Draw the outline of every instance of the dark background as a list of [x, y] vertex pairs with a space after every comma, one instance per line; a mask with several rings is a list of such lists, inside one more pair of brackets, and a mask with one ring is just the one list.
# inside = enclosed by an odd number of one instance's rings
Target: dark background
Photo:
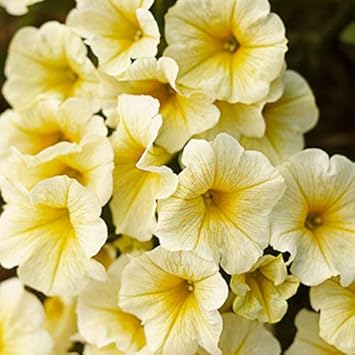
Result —
[[[317, 127], [306, 136], [307, 147], [319, 147], [331, 154], [343, 154], [355, 161], [355, 0], [271, 0], [272, 10], [281, 16], [285, 24], [289, 41], [289, 50], [287, 56], [288, 67], [301, 73], [309, 82], [315, 94], [320, 111], [320, 119]], [[67, 13], [74, 5], [74, 0], [48, 0], [33, 6], [28, 14], [22, 17], [13, 17], [7, 14], [0, 7], [0, 87], [4, 81], [3, 68], [9, 42], [15, 31], [19, 28], [26, 25], [40, 25], [46, 21], [55, 19], [63, 21]], [[302, 286], [296, 296], [289, 301], [289, 310], [284, 320], [276, 325], [275, 331], [285, 349], [292, 341], [295, 330], [293, 324], [294, 315], [300, 308], [309, 306], [308, 299], [308, 289]], [[163, 19], [159, 14], [176, 1], [173, 0], [156, 0], [153, 10], [162, 29]], [[0, 113], [8, 107], [0, 93]], [[0, 269], [0, 280], [12, 274]]]

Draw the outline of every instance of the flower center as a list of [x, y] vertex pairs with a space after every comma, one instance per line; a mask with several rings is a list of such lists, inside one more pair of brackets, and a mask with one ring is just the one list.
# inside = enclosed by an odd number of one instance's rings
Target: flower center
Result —
[[224, 50], [231, 53], [235, 53], [238, 49], [240, 46], [240, 45], [237, 40], [234, 36], [231, 36], [225, 41], [223, 46]]
[[64, 305], [60, 298], [58, 297], [51, 297], [47, 299], [46, 299], [44, 303], [44, 307], [48, 318], [53, 319], [59, 318], [62, 314], [64, 310]]
[[72, 167], [67, 166], [62, 170], [61, 175], [65, 175], [71, 178], [75, 179], [79, 182], [82, 183], [83, 181], [83, 176], [81, 172], [77, 170], [72, 168]]
[[186, 282], [186, 287], [188, 292], [190, 292], [190, 293], [194, 291], [194, 285], [192, 281], [188, 280], [184, 281]]
[[212, 204], [214, 196], [213, 197], [213, 193], [209, 190], [202, 195], [202, 196], [204, 200], [205, 204], [210, 205]]
[[318, 214], [309, 214], [306, 219], [305, 222], [305, 227], [309, 229], [310, 230], [314, 230], [319, 227], [323, 224], [323, 218]]
[[133, 39], [135, 42], [140, 40], [140, 38], [141, 40], [143, 36], [143, 32], [142, 31], [138, 29], [135, 33], [133, 37]]

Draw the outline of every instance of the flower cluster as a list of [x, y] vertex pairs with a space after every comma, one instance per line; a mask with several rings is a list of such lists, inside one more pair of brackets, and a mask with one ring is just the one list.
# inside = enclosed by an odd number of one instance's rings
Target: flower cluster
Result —
[[[300, 283], [311, 287], [310, 299], [314, 312], [304, 309], [296, 317], [297, 335], [287, 354], [355, 353], [355, 164], [341, 155], [330, 157], [319, 149], [304, 149], [303, 135], [317, 124], [318, 112], [312, 91], [301, 75], [287, 68], [285, 61], [287, 46], [284, 25], [279, 17], [271, 12], [268, 0], [179, 0], [167, 11], [163, 34], [151, 11], [154, 0], [77, 0], [65, 23], [47, 22], [39, 28], [25, 27], [16, 32], [9, 48], [3, 93], [12, 108], [0, 115], [0, 187], [5, 204], [0, 217], [0, 263], [3, 268], [17, 268], [17, 277], [0, 284], [0, 353], [15, 355], [65, 355], [76, 342], [84, 343], [84, 355], [155, 354], [169, 355], [208, 354], [280, 354], [281, 348], [275, 335], [264, 324], [278, 323], [287, 312], [289, 298], [296, 293]], [[0, 0], [11, 14], [25, 13], [26, 6], [39, 1]], [[43, 294], [43, 304], [26, 289], [25, 285]]]

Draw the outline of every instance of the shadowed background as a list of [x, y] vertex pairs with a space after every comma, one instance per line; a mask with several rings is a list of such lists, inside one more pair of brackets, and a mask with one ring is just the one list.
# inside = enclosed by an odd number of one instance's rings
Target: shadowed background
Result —
[[[320, 111], [320, 119], [317, 127], [306, 136], [306, 147], [319, 147], [331, 154], [343, 154], [355, 161], [355, 0], [271, 0], [272, 10], [281, 16], [285, 24], [289, 41], [289, 50], [287, 54], [288, 68], [296, 70], [308, 80], [315, 94]], [[31, 7], [29, 13], [22, 17], [13, 17], [7, 14], [0, 7], [0, 87], [4, 80], [4, 64], [8, 45], [11, 38], [18, 28], [28, 25], [38, 26], [49, 20], [55, 20], [64, 21], [66, 14], [75, 5], [73, 0], [48, 0]], [[283, 320], [275, 326], [275, 332], [285, 349], [292, 341], [295, 330], [293, 324], [294, 315], [303, 307], [309, 307], [308, 298], [308, 289], [302, 286], [295, 297], [289, 300], [289, 311]], [[175, 0], [156, 0], [153, 10], [161, 28], [163, 27], [163, 19], [161, 15]], [[6, 100], [0, 95], [0, 113], [8, 107]], [[8, 277], [14, 273], [0, 269], [0, 280]]]

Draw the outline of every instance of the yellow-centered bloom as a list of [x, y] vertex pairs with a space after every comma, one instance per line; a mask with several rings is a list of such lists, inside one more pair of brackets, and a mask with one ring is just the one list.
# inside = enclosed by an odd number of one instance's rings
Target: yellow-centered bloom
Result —
[[221, 134], [212, 142], [201, 140], [191, 140], [185, 148], [182, 155], [182, 164], [186, 167], [179, 175], [179, 184], [177, 190], [170, 198], [163, 200], [159, 203], [157, 236], [163, 246], [169, 250], [193, 250], [200, 256], [206, 258], [213, 258], [221, 263], [222, 267], [230, 274], [247, 272], [256, 262], [269, 242], [269, 214], [283, 193], [284, 189], [283, 179], [262, 153], [251, 151], [245, 151], [235, 139], [226, 134]]
[[312, 90], [304, 79], [294, 71], [288, 70], [278, 79], [272, 82], [269, 93], [266, 98], [250, 105], [239, 103], [234, 104], [223, 101], [217, 101], [216, 104], [221, 112], [221, 116], [217, 125], [200, 136], [212, 139], [220, 132], [225, 132], [238, 139], [243, 146], [247, 149], [260, 151], [266, 155], [275, 166], [299, 151], [303, 150], [304, 144], [303, 134], [314, 127], [318, 119], [318, 111]]
[[76, 309], [76, 301], [74, 298], [62, 297], [49, 297], [44, 301], [45, 319], [45, 327], [51, 335], [54, 344], [50, 355], [66, 355], [74, 343], [70, 339], [77, 331], [77, 320], [75, 311]]
[[26, 284], [48, 295], [74, 296], [79, 293], [91, 278], [98, 279], [104, 279], [106, 274], [103, 266], [91, 258], [98, 253], [107, 238], [107, 229], [105, 223], [100, 217], [101, 209], [100, 204], [95, 195], [76, 181], [65, 176], [61, 176], [44, 180], [38, 184], [29, 192], [19, 185], [12, 183], [5, 178], [1, 180], [2, 194], [6, 204], [0, 219], [0, 262], [3, 267], [8, 268], [19, 266], [18, 275]]
[[24, 27], [16, 33], [10, 45], [5, 68], [6, 81], [3, 88], [3, 94], [12, 107], [19, 108], [27, 107], [35, 102], [40, 97], [52, 97], [62, 100], [72, 97], [79, 97], [87, 100], [86, 104], [90, 106], [93, 112], [97, 111], [99, 107], [96, 98], [98, 79], [97, 71], [87, 56], [87, 50], [80, 37], [67, 27], [57, 22], [47, 22], [38, 29], [33, 27]]
[[312, 286], [319, 284], [332, 276], [340, 275], [342, 284], [348, 285], [355, 280], [355, 167], [354, 163], [342, 156], [336, 155], [329, 159], [326, 153], [318, 149], [307, 149], [293, 156], [279, 167], [287, 186], [286, 192], [272, 213], [271, 244], [275, 249], [284, 252], [289, 252], [293, 261], [291, 270], [304, 284]]
[[227, 297], [228, 291], [227, 284], [219, 273], [217, 264], [200, 258], [189, 252], [171, 252], [159, 247], [152, 251], [143, 253], [140, 257], [133, 257], [122, 273], [122, 279], [119, 304], [121, 308], [137, 316], [143, 321], [147, 342], [148, 350], [156, 354], [194, 354], [197, 350], [198, 345], [213, 354], [222, 354], [217, 345], [222, 329], [222, 319], [218, 311]]
[[114, 172], [114, 189], [113, 196], [110, 206], [113, 218], [113, 222], [116, 228], [116, 234], [126, 234], [141, 241], [150, 240], [156, 227], [156, 200], [170, 196], [175, 191], [177, 184], [177, 177], [169, 168], [163, 165], [170, 159], [170, 154], [154, 143], [162, 123], [159, 113], [159, 101], [148, 96], [120, 95], [118, 103], [118, 111], [120, 118], [118, 127], [112, 135], [111, 140], [114, 152], [115, 167]]
[[23, 15], [27, 13], [28, 11], [28, 7], [32, 5], [40, 2], [44, 0], [0, 0], [0, 6], [4, 7], [7, 12], [12, 15], [17, 16]]
[[158, 26], [153, 16], [148, 10], [153, 4], [154, 0], [102, 0], [98, 1], [84, 0], [77, 0], [77, 7], [68, 15], [67, 24], [75, 29], [82, 37], [86, 38], [86, 42], [91, 48], [98, 58], [100, 69], [109, 74], [114, 75], [122, 73], [129, 67], [131, 60], [143, 57], [154, 57], [157, 53], [157, 49], [160, 39], [160, 35]]
[[285, 355], [302, 355], [306, 354], [319, 355], [341, 355], [345, 353], [341, 352], [334, 347], [324, 341], [319, 335], [319, 316], [317, 313], [310, 311], [306, 309], [302, 309], [297, 315], [295, 319], [295, 323], [297, 330], [296, 336], [293, 343], [285, 353]]
[[5, 175], [10, 179], [19, 182], [29, 190], [42, 180], [59, 175], [66, 175], [73, 178], [93, 191], [98, 197], [102, 205], [106, 204], [112, 194], [113, 152], [109, 141], [106, 137], [107, 131], [102, 118], [97, 116], [92, 116], [89, 109], [85, 108], [82, 100], [70, 99], [61, 104], [55, 100], [41, 100], [29, 109], [20, 112], [8, 111], [3, 114], [0, 119], [0, 134], [2, 154], [0, 156], [0, 163]]
[[299, 283], [296, 277], [288, 275], [286, 266], [284, 262], [281, 254], [277, 257], [266, 255], [261, 257], [251, 270], [247, 273], [232, 276], [230, 285], [235, 295], [235, 299], [233, 303], [233, 309], [235, 313], [245, 318], [253, 320], [255, 319], [261, 322], [275, 323], [281, 320], [287, 310], [288, 306], [287, 299], [294, 295], [297, 291]]
[[178, 63], [180, 68], [179, 83], [187, 87], [213, 93], [216, 99], [231, 102], [241, 102], [250, 104], [266, 96], [271, 82], [280, 74], [284, 61], [284, 55], [287, 49], [283, 23], [277, 15], [270, 13], [270, 6], [268, 0], [178, 0], [176, 4], [170, 8], [166, 18], [166, 37], [168, 44], [165, 55], [174, 58]]
[[320, 312], [319, 328], [320, 330], [319, 334], [326, 342], [334, 346], [341, 351], [348, 354], [355, 354], [355, 282], [353, 282], [347, 287], [342, 287], [337, 278], [333, 278], [317, 286], [311, 288], [310, 295], [311, 304], [314, 309]]
[[101, 93], [104, 111], [108, 118], [107, 124], [112, 127], [117, 126], [119, 117], [118, 117], [116, 108], [118, 95], [123, 93], [139, 95], [144, 94], [149, 95], [159, 100], [160, 104], [160, 113], [163, 119], [163, 123], [158, 136], [156, 143], [162, 146], [170, 152], [176, 152], [182, 148], [189, 138], [210, 128], [217, 123], [219, 116], [219, 111], [213, 104], [213, 98], [201, 93], [185, 93], [176, 85], [176, 81], [179, 69], [176, 63], [173, 59], [166, 57], [162, 57], [158, 59], [152, 58], [144, 58], [136, 60], [123, 75], [116, 78], [103, 76], [101, 89]]
[[77, 310], [78, 318], [78, 325], [80, 334], [87, 342], [100, 348], [115, 343], [116, 349], [126, 353], [133, 354], [142, 349], [146, 343], [144, 330], [140, 320], [133, 315], [125, 312], [118, 306], [119, 298], [118, 296], [121, 285], [122, 272], [129, 259], [127, 255], [123, 255], [110, 266], [108, 270], [108, 276], [106, 280], [102, 282], [92, 281], [78, 297], [78, 306]]
[[[219, 343], [219, 346], [224, 355], [248, 355], [253, 354], [257, 355], [261, 354], [274, 355], [279, 355], [281, 351], [281, 348], [276, 338], [260, 323], [256, 321], [251, 321], [238, 316], [232, 313], [222, 313], [223, 321], [223, 329]], [[208, 354], [204, 351], [200, 350], [196, 353], [199, 355], [203, 355]]]
[[52, 347], [52, 341], [44, 326], [44, 314], [43, 307], [38, 299], [24, 288], [23, 285], [17, 278], [14, 278], [4, 281], [0, 285], [0, 354], [7, 355], [48, 355]]

